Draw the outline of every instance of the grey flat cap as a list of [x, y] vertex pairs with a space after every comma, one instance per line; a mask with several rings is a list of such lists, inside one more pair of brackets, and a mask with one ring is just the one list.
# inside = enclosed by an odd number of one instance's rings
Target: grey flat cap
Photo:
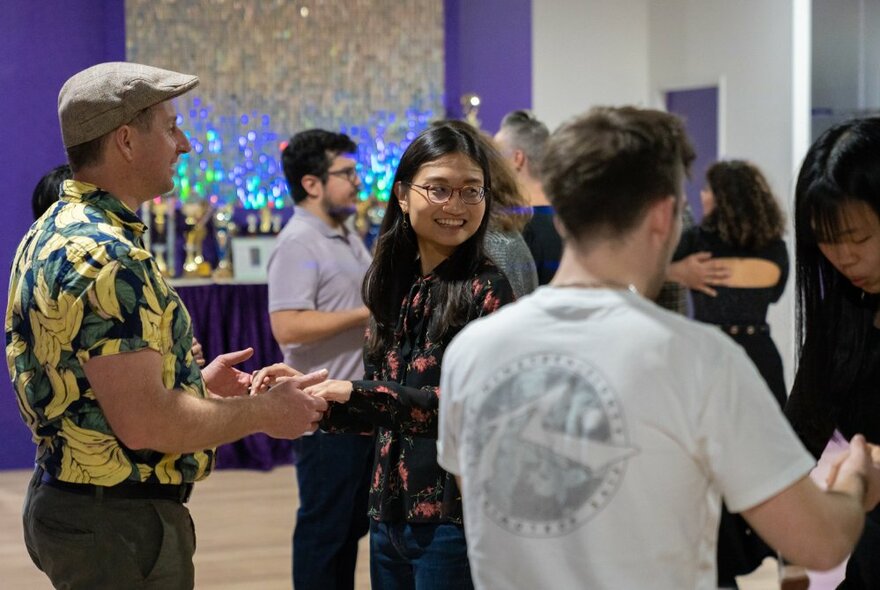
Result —
[[93, 66], [76, 74], [67, 80], [59, 92], [58, 111], [64, 146], [68, 148], [93, 140], [131, 121], [139, 111], [187, 92], [199, 83], [198, 77], [144, 65], [125, 62], [109, 62]]

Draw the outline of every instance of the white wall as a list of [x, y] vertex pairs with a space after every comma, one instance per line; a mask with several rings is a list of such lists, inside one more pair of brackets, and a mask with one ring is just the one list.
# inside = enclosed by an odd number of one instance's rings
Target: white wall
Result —
[[853, 110], [859, 105], [859, 70], [861, 39], [860, 32], [860, 10], [863, 0], [813, 0], [814, 31], [812, 49], [814, 72], [814, 84], [812, 90], [812, 99], [814, 107], [827, 108], [838, 110]]
[[[533, 110], [553, 128], [565, 119], [598, 104], [644, 104], [662, 108], [662, 91], [720, 83], [720, 156], [752, 159], [763, 170], [790, 215], [795, 172], [805, 147], [799, 137], [809, 138], [809, 96], [795, 100], [793, 87], [804, 88], [804, 76], [808, 78], [809, 55], [804, 56], [806, 65], [793, 57], [793, 47], [809, 47], [808, 35], [795, 46], [796, 12], [805, 8], [809, 22], [809, 7], [804, 0], [622, 0], [533, 0]], [[790, 387], [794, 361], [793, 279], [781, 301], [770, 309], [770, 323], [786, 366], [786, 381]]]
[[864, 80], [862, 97], [860, 107], [868, 109], [880, 109], [880, 33], [880, 3], [875, 0], [860, 0], [863, 8], [862, 27], [860, 33], [863, 45], [862, 75]]
[[[793, 53], [795, 0], [740, 0], [733, 2], [722, 0], [656, 0], [649, 3], [649, 85], [656, 105], [661, 106], [661, 90], [720, 82], [719, 152], [720, 158], [743, 158], [753, 161], [763, 170], [790, 218], [797, 162], [794, 147], [794, 61]], [[794, 362], [794, 282], [792, 277], [780, 302], [771, 307], [769, 318], [774, 339], [779, 347], [786, 367], [786, 383], [791, 386]], [[799, 117], [797, 125], [805, 126], [809, 124], [805, 117]], [[791, 230], [787, 237], [791, 248], [793, 237]]]
[[647, 104], [648, 98], [648, 0], [532, 0], [533, 18], [533, 110], [552, 130], [566, 119], [584, 112], [593, 106], [619, 104]]
[[857, 114], [880, 109], [880, 12], [880, 3], [876, 0], [811, 0], [814, 21], [812, 50], [813, 66], [812, 105], [819, 110], [813, 120], [813, 138], [832, 125], [848, 119]]

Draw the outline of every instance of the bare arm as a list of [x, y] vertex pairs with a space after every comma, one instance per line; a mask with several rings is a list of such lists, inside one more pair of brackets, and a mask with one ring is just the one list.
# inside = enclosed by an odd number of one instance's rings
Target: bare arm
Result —
[[306, 344], [327, 338], [349, 329], [359, 327], [365, 327], [369, 316], [369, 310], [364, 306], [350, 310], [329, 312], [312, 310], [285, 310], [270, 313], [270, 320], [272, 332], [275, 339], [279, 344]]
[[730, 275], [730, 271], [723, 263], [714, 261], [710, 252], [697, 252], [670, 264], [667, 268], [667, 279], [678, 283], [692, 290], [700, 291], [712, 297], [717, 296], [717, 292], [711, 287], [724, 285], [726, 280]]
[[766, 502], [742, 512], [743, 516], [765, 541], [780, 552], [788, 560], [812, 569], [825, 570], [833, 568], [846, 558], [861, 533], [864, 522], [864, 514], [859, 496], [844, 492], [822, 492], [807, 476]]
[[828, 492], [823, 492], [806, 476], [772, 498], [741, 513], [765, 541], [782, 553], [785, 558], [800, 565], [817, 570], [831, 569], [846, 558], [858, 540], [863, 528], [865, 510], [876, 506], [880, 476], [880, 468], [870, 460], [862, 437], [858, 436], [853, 439], [850, 453], [840, 467], [839, 474]]
[[128, 447], [134, 449], [149, 449], [165, 453], [183, 453], [194, 452], [236, 440], [256, 432], [263, 432], [278, 438], [295, 438], [315, 429], [327, 406], [325, 401], [307, 395], [300, 388], [326, 379], [326, 371], [285, 381], [261, 396], [201, 399], [182, 391], [165, 389], [162, 380], [162, 356], [151, 348], [139, 351], [95, 357], [86, 362], [84, 371], [97, 400], [115, 435]]

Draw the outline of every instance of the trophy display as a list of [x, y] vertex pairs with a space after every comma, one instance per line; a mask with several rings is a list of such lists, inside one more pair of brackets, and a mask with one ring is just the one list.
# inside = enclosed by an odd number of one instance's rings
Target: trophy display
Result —
[[230, 203], [214, 209], [214, 229], [218, 252], [218, 262], [212, 276], [216, 279], [231, 279], [233, 276], [233, 271], [231, 259], [231, 246], [230, 242], [236, 230], [233, 220], [234, 205]]
[[168, 235], [168, 224], [166, 223], [168, 212], [168, 202], [165, 197], [161, 197], [153, 201], [151, 205], [153, 226], [152, 229], [155, 239], [151, 240], [151, 247], [154, 257], [157, 266], [162, 275], [167, 277], [171, 276], [166, 258]]
[[191, 200], [183, 203], [182, 210], [185, 217], [185, 224], [187, 228], [185, 235], [185, 259], [183, 267], [184, 276], [191, 278], [206, 278], [211, 276], [212, 272], [211, 266], [204, 258], [204, 243], [207, 236], [207, 223], [210, 218], [210, 207], [202, 200]]

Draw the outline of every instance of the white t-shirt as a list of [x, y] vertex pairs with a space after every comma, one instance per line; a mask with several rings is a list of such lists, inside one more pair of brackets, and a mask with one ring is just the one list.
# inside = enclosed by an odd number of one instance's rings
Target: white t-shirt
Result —
[[527, 297], [467, 326], [453, 341], [443, 359], [438, 460], [443, 469], [462, 476], [465, 525], [473, 577], [477, 588], [685, 589], [716, 588], [716, 548], [721, 494], [732, 512], [739, 512], [765, 501], [806, 475], [815, 463], [787, 423], [762, 378], [739, 346], [718, 330], [664, 310], [637, 295], [619, 290], [543, 287]]

